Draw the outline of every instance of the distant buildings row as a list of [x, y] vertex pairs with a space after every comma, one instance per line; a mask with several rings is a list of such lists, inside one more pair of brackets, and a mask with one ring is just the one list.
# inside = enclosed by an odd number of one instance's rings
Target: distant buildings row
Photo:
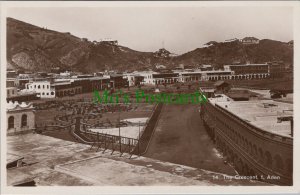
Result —
[[190, 70], [184, 69], [186, 70], [177, 69], [170, 72], [163, 73], [163, 72], [146, 71], [142, 72], [137, 72], [135, 73], [144, 77], [144, 78], [141, 84], [147, 85], [151, 85], [168, 84], [181, 82], [200, 81], [206, 81], [229, 80], [254, 79], [263, 79], [273, 77], [281, 77], [285, 71], [285, 65], [278, 63], [267, 63], [265, 64], [255, 64], [233, 65], [224, 65], [224, 70], [213, 70], [210, 65], [206, 65], [199, 69], [195, 70], [189, 69]]
[[48, 75], [46, 74], [39, 78], [29, 75], [21, 74], [13, 78], [7, 78], [7, 96], [8, 100], [19, 101], [27, 101], [38, 98], [50, 98], [61, 97], [90, 92], [97, 90], [111, 89], [144, 85], [164, 85], [168, 84], [189, 82], [206, 81], [229, 80], [254, 79], [264, 79], [272, 77], [281, 77], [285, 70], [285, 65], [278, 63], [267, 63], [265, 64], [255, 64], [233, 65], [224, 65], [224, 69], [220, 70], [214, 70], [211, 65], [206, 65], [199, 69], [175, 69], [172, 71], [162, 71], [158, 72], [154, 71], [137, 71], [130, 73], [125, 73], [121, 74], [111, 73], [106, 74], [100, 73], [96, 73], [93, 75], [74, 75], [72, 76], [70, 72], [61, 73], [60, 75]]
[[87, 75], [78, 75], [74, 77], [54, 78], [38, 78], [40, 79], [32, 78], [13, 78], [7, 79], [7, 100], [18, 101], [28, 101], [40, 98], [53, 98], [58, 97], [71, 96], [77, 94], [92, 92], [92, 91], [97, 90], [112, 89], [117, 88], [128, 87], [128, 80], [121, 74], [115, 74], [108, 77]]

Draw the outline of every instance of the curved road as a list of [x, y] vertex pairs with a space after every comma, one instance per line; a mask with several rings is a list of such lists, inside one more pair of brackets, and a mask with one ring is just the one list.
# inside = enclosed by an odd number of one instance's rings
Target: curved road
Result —
[[164, 105], [158, 122], [147, 152], [146, 152], [145, 156], [156, 159], [203, 169], [215, 172], [224, 173], [230, 175], [235, 175], [235, 172], [233, 168], [227, 164], [224, 164], [224, 160], [217, 151], [212, 141], [209, 137], [200, 118], [198, 110], [198, 105]]

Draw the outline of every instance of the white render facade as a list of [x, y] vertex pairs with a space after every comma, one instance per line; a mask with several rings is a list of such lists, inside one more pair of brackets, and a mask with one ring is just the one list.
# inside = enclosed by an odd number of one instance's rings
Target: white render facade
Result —
[[7, 113], [7, 135], [11, 135], [28, 132], [32, 132], [35, 128], [35, 113], [34, 108], [31, 103], [27, 104], [24, 102], [20, 103], [16, 102], [9, 102], [6, 107]]
[[157, 72], [151, 71], [145, 71], [143, 72], [138, 72], [139, 75], [144, 77], [144, 79], [142, 83], [142, 84], [147, 85], [155, 85], [155, 79], [153, 79], [153, 74], [158, 74]]
[[51, 88], [51, 84], [50, 81], [32, 81], [34, 82], [27, 83], [25, 86], [25, 91], [34, 92], [38, 94], [37, 96], [41, 98], [55, 98], [55, 89], [53, 88]]

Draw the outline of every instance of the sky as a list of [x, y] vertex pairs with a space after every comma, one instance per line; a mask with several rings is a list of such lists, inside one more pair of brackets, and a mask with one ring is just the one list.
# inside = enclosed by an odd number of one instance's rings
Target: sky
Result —
[[246, 7], [241, 7], [147, 7], [99, 7], [95, 8], [81, 7], [63, 7], [39, 8], [35, 7], [9, 8], [7, 11], [7, 16], [35, 25], [62, 32], [68, 32], [81, 38], [87, 38], [91, 41], [99, 41], [104, 38], [109, 38], [118, 40], [119, 44], [139, 51], [148, 51], [153, 52], [163, 47], [173, 53], [180, 54], [193, 50], [212, 40], [221, 42], [227, 39], [236, 38], [243, 38], [247, 36], [252, 36], [262, 39], [270, 39], [287, 42], [293, 39], [293, 11], [292, 7]]

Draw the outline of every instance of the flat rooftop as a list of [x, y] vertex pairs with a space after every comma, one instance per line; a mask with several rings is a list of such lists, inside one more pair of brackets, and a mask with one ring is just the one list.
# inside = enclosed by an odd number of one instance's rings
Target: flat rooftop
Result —
[[209, 171], [181, 165], [144, 157], [139, 157], [134, 155], [129, 160], [129, 154], [123, 154], [120, 158], [120, 153], [107, 150], [103, 153], [103, 148], [98, 151], [95, 146], [91, 149], [91, 146], [67, 141], [38, 134], [25, 134], [17, 136], [7, 136], [7, 162], [11, 161], [20, 157], [24, 157], [23, 162], [31, 162], [26, 166], [9, 169], [7, 171], [7, 185], [10, 186], [14, 184], [26, 181], [33, 178], [37, 186], [128, 186], [156, 186], [160, 185], [171, 186], [188, 186], [239, 185], [271, 185], [260, 181], [218, 179], [214, 179], [214, 175], [223, 178], [224, 174]]
[[291, 126], [290, 121], [286, 121], [278, 122], [278, 117], [293, 116], [293, 104], [281, 102], [270, 100], [263, 100], [241, 101], [234, 101], [230, 98], [223, 94], [219, 97], [213, 98], [209, 98], [210, 102], [220, 106], [238, 117], [243, 120], [262, 130], [275, 134], [287, 137], [291, 137]]
[[20, 160], [24, 158], [24, 157], [17, 155], [9, 153], [7, 153], [7, 160], [6, 158], [7, 164]]

